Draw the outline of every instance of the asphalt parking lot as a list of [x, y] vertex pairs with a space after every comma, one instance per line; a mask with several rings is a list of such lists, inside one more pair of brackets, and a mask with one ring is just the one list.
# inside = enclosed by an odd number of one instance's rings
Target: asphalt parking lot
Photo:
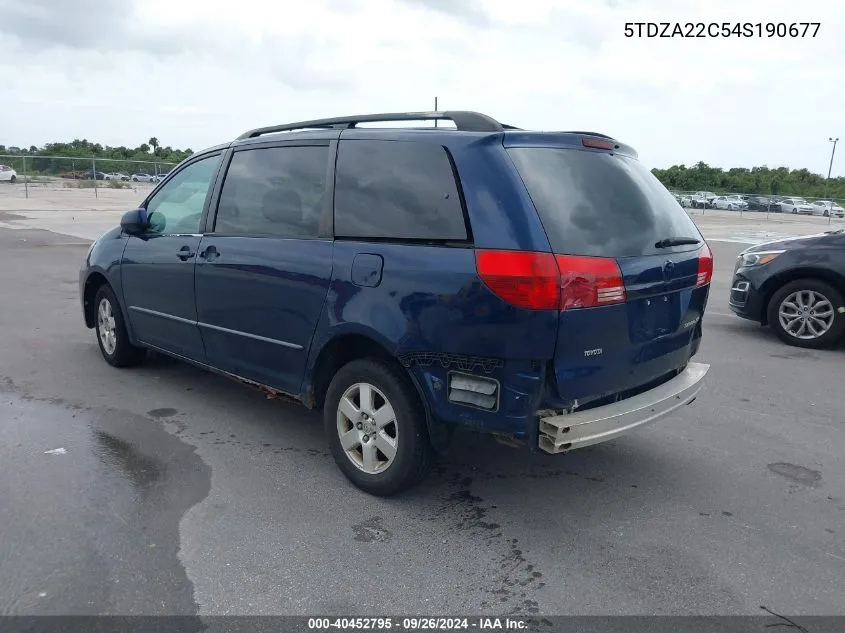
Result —
[[729, 315], [726, 292], [739, 243], [713, 241], [716, 267], [699, 360], [713, 364], [706, 388], [692, 406], [637, 434], [563, 456], [525, 453], [470, 434], [462, 435], [429, 481], [398, 499], [369, 498], [346, 482], [327, 454], [318, 414], [272, 400], [233, 382], [156, 355], [139, 369], [115, 370], [102, 361], [93, 335], [82, 324], [75, 277], [88, 245], [82, 238], [39, 230], [0, 228], [0, 415], [5, 433], [0, 448], [0, 614], [481, 614], [759, 614], [761, 604], [780, 614], [845, 614], [845, 400], [841, 396], [843, 350], [817, 352], [785, 347], [767, 330]]

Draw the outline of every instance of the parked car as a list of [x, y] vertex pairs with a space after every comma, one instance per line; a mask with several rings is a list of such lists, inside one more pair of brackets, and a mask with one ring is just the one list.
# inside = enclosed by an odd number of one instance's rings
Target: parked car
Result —
[[84, 172], [85, 176], [85, 179], [92, 180], [105, 180], [106, 174], [98, 170], [89, 169]]
[[[393, 495], [422, 479], [459, 426], [484, 432], [549, 453], [563, 453], [622, 435], [694, 401], [710, 366], [696, 362], [713, 268], [713, 255], [693, 222], [627, 145], [607, 136], [584, 132], [545, 133], [517, 130], [474, 111], [369, 115], [272, 126], [247, 132], [232, 142], [191, 155], [136, 209], [92, 245], [79, 274], [84, 325], [94, 330], [104, 360], [117, 368], [137, 364], [150, 348], [322, 411], [327, 440], [341, 472], [358, 487], [375, 495]], [[356, 128], [359, 123], [451, 119], [456, 128]]]
[[794, 198], [788, 198], [782, 199], [779, 203], [782, 212], [796, 214], [812, 214], [813, 208], [807, 201], [802, 198]]
[[109, 173], [105, 173], [105, 180], [129, 181], [129, 176], [125, 174], [118, 172], [113, 172]]
[[168, 176], [169, 172], [164, 172], [166, 173], [159, 173], [153, 176], [153, 182], [157, 183], [162, 181]]
[[769, 242], [751, 247], [742, 252], [737, 259], [729, 299], [730, 309], [739, 316], [770, 326], [779, 338], [790, 345], [807, 348], [823, 348], [832, 346], [841, 341], [845, 324], [845, 231], [840, 229], [820, 234]]
[[17, 179], [17, 173], [14, 169], [9, 166], [5, 165], [0, 165], [0, 182], [9, 182], [14, 183]]
[[748, 196], [746, 200], [749, 210], [757, 211], [776, 212], [781, 212], [780, 205], [770, 198], [762, 196]]
[[829, 217], [831, 216], [840, 218], [845, 217], [845, 209], [833, 201], [825, 200], [817, 200], [812, 203], [812, 215], [820, 215], [824, 217]]
[[719, 196], [713, 199], [712, 206], [715, 208], [729, 210], [744, 210], [748, 208], [748, 204], [738, 196]]
[[713, 208], [713, 201], [717, 196], [715, 193], [703, 191], [698, 191], [693, 196], [693, 202], [692, 206], [695, 208]]
[[135, 182], [154, 182], [155, 176], [146, 173], [140, 172], [141, 173], [136, 173], [131, 176], [131, 180]]
[[679, 201], [684, 208], [687, 208], [692, 207], [693, 203], [693, 197], [690, 195], [684, 195], [682, 196], [681, 196]]

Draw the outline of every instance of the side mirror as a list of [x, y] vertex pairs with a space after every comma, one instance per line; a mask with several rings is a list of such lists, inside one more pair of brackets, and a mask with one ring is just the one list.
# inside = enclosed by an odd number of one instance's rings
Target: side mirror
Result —
[[146, 209], [141, 208], [128, 211], [122, 216], [120, 223], [121, 229], [130, 236], [137, 236], [146, 232], [149, 227], [149, 217]]

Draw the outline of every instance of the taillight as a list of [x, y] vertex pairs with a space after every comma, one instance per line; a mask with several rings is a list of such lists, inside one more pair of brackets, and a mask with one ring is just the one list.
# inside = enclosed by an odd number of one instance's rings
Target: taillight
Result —
[[713, 257], [712, 252], [708, 245], [705, 243], [699, 251], [698, 264], [696, 282], [696, 287], [701, 287], [710, 283], [712, 278], [713, 270]]
[[559, 306], [560, 292], [560, 274], [553, 254], [517, 251], [476, 250], [476, 267], [480, 278], [496, 295], [506, 302], [516, 307], [536, 310], [555, 309]]
[[623, 303], [626, 299], [624, 281], [619, 267], [615, 259], [598, 257], [558, 255], [556, 259], [561, 276], [561, 294], [560, 309], [584, 308]]
[[615, 259], [517, 251], [477, 250], [476, 255], [476, 264], [479, 277], [499, 298], [516, 307], [539, 310], [584, 308], [623, 303], [626, 299], [625, 287], [619, 267]]
[[582, 138], [582, 145], [587, 148], [600, 149], [611, 150], [615, 149], [615, 143], [611, 141], [603, 140], [595, 138], [588, 138], [584, 137], [586, 138]]

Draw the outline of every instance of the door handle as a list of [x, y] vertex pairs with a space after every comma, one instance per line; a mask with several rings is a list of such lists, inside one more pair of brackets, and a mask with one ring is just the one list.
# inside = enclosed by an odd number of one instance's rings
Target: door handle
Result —
[[209, 262], [214, 260], [219, 257], [219, 253], [214, 245], [210, 245], [200, 252], [199, 257]]
[[191, 247], [186, 245], [181, 248], [177, 255], [182, 261], [186, 261], [191, 258], [195, 256], [195, 253]]

